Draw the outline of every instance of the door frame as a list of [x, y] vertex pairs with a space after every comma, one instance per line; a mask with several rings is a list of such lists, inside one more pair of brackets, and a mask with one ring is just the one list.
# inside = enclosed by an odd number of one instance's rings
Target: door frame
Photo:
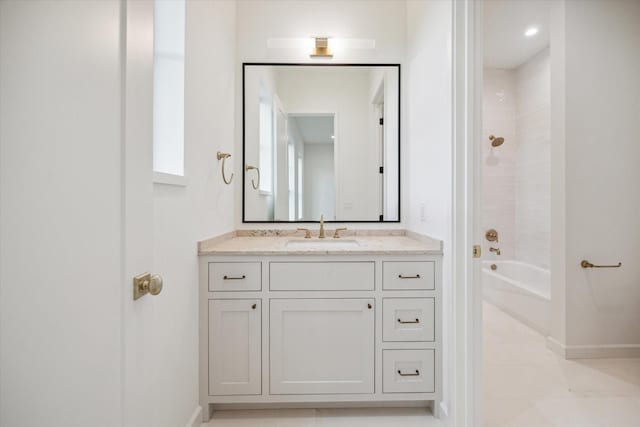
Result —
[[480, 258], [473, 258], [473, 244], [480, 241], [481, 152], [477, 143], [481, 134], [482, 66], [482, 0], [454, 0], [453, 5], [453, 95], [453, 240], [452, 245], [453, 257], [453, 319], [451, 345], [454, 362], [451, 394], [453, 406], [449, 418], [449, 424], [458, 427], [473, 427], [482, 425], [482, 288], [480, 272]]

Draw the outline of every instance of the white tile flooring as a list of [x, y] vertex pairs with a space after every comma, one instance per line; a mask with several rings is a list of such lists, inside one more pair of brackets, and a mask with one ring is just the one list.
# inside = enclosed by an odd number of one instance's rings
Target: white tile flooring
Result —
[[[640, 359], [597, 359], [568, 361], [560, 358], [547, 349], [544, 337], [493, 306], [484, 303], [484, 427], [640, 427]], [[230, 411], [216, 412], [210, 422], [202, 426], [215, 427], [439, 427], [443, 425], [426, 410], [415, 408], [378, 408], [374, 409], [304, 409], [282, 410]]]
[[542, 427], [551, 426], [574, 427], [640, 427], [640, 359], [602, 359], [564, 360], [547, 349], [544, 337], [490, 304], [484, 303], [484, 427]]

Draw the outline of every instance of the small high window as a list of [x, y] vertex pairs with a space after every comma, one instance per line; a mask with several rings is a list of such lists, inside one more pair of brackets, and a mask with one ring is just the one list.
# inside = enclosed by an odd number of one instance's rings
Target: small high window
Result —
[[154, 0], [154, 73], [153, 114], [153, 166], [154, 172], [182, 177], [185, 175], [184, 148], [184, 80], [185, 58], [185, 0]]

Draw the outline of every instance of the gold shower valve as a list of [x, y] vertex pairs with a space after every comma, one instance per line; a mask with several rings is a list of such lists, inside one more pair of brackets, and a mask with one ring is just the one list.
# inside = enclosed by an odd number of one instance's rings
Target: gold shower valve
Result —
[[493, 229], [490, 229], [486, 231], [485, 236], [486, 240], [492, 242], [498, 242], [498, 234], [497, 230]]

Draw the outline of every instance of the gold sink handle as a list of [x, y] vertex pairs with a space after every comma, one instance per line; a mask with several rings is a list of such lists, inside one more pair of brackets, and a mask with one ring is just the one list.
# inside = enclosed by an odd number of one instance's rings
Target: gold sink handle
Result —
[[345, 227], [341, 227], [343, 228], [336, 228], [334, 232], [333, 238], [336, 239], [341, 237], [340, 234], [341, 231], [345, 231], [348, 229]]

